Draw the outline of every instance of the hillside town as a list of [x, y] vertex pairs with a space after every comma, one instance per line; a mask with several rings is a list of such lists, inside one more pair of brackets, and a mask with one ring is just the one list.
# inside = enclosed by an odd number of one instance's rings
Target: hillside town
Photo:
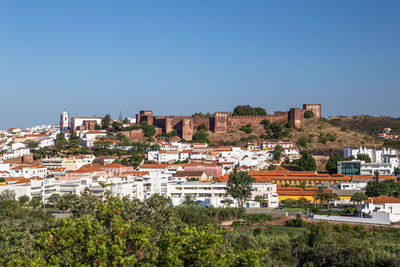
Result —
[[[253, 178], [251, 195], [244, 203], [247, 208], [277, 209], [292, 201], [322, 202], [321, 192], [328, 194], [327, 201], [335, 205], [356, 205], [353, 195], [366, 194], [368, 184], [376, 180], [398, 182], [400, 150], [388, 147], [344, 147], [342, 156], [330, 157], [328, 163], [334, 167], [324, 172], [316, 172], [314, 156], [308, 151], [299, 149], [298, 144], [292, 141], [285, 141], [280, 138], [267, 138], [263, 141], [249, 141], [241, 145], [210, 145], [206, 139], [198, 136], [210, 130], [210, 123], [212, 131], [229, 131], [236, 128], [250, 127], [248, 122], [270, 125], [275, 115], [234, 116], [225, 114], [223, 120], [237, 121], [223, 125], [217, 113], [210, 119], [186, 117], [154, 117], [151, 112], [142, 112], [134, 118], [112, 120], [109, 115], [102, 117], [72, 117], [65, 111], [60, 114], [60, 122], [56, 125], [36, 126], [28, 129], [12, 128], [0, 131], [0, 193], [9, 190], [14, 192], [17, 198], [24, 196], [41, 201], [45, 205], [52, 201], [52, 196], [81, 195], [84, 191], [101, 198], [107, 189], [114, 197], [134, 199], [144, 202], [156, 194], [171, 198], [171, 205], [178, 206], [190, 197], [201, 206], [211, 207], [239, 206], [239, 200], [226, 190], [231, 175], [235, 173], [247, 173]], [[301, 120], [308, 118], [315, 120], [321, 119], [321, 105], [304, 105], [304, 110], [298, 114], [299, 109], [291, 109], [289, 113], [278, 112], [280, 118], [286, 115], [288, 119], [274, 123], [279, 126], [298, 120], [291, 128], [301, 128]], [[361, 209], [357, 215], [360, 219], [380, 217], [380, 213], [386, 213], [390, 222], [400, 221], [400, 211], [396, 208], [369, 208], [377, 199], [371, 197], [365, 202], [368, 207]], [[381, 203], [398, 207], [400, 199], [394, 198]], [[157, 121], [164, 121], [163, 128], [155, 127]], [[185, 130], [185, 120], [192, 129]], [[193, 126], [193, 119], [198, 126]]]
[[240, 0], [162, 1], [34, 1], [21, 0], [0, 2], [0, 72], [0, 84], [2, 112], [0, 119], [0, 267], [28, 266], [211, 267], [297, 267], [400, 266], [400, 30], [400, 1], [337, 0], [333, 1], [246, 1]]

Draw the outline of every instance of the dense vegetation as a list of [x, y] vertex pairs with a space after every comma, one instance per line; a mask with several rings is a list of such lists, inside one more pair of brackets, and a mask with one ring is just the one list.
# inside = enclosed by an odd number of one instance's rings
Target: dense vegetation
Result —
[[260, 107], [252, 107], [249, 105], [239, 105], [234, 108], [233, 114], [234, 116], [253, 115], [267, 115], [266, 110]]
[[[138, 201], [126, 199], [119, 200], [107, 194], [103, 200], [85, 193], [72, 201], [70, 218], [56, 220], [38, 208], [32, 208], [24, 201], [17, 201], [8, 196], [2, 196], [0, 200], [0, 260], [1, 264], [28, 266], [60, 265], [65, 266], [89, 265], [172, 266], [327, 266], [399, 266], [400, 249], [399, 240], [400, 234], [399, 230], [366, 229], [362, 226], [338, 225], [333, 226], [326, 223], [307, 224], [300, 216], [287, 222], [287, 226], [265, 226], [273, 217], [263, 214], [244, 214], [241, 208], [202, 208], [189, 200], [179, 207], [169, 207], [169, 199], [154, 194], [144, 205]], [[236, 220], [230, 229], [221, 228], [218, 223], [228, 220]]]

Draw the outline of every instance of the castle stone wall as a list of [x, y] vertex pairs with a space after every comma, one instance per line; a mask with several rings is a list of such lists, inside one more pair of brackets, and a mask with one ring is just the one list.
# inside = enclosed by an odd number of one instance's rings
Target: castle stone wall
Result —
[[294, 123], [295, 127], [300, 127], [301, 121], [304, 117], [304, 112], [307, 110], [311, 110], [317, 119], [321, 117], [321, 104], [304, 104], [303, 109], [295, 108], [291, 108], [289, 112], [283, 112], [279, 111], [272, 114], [261, 116], [232, 116], [227, 112], [216, 112], [213, 117], [208, 118], [185, 116], [153, 116], [153, 111], [140, 111], [140, 113], [136, 115], [137, 123], [144, 121], [161, 129], [163, 133], [169, 133], [176, 130], [181, 137], [187, 140], [191, 140], [193, 133], [197, 131], [198, 127], [202, 124], [205, 124], [207, 128], [215, 133], [225, 133], [230, 129], [236, 129], [249, 124], [255, 125], [260, 124], [261, 121], [266, 120], [273, 122], [286, 123], [291, 119]]

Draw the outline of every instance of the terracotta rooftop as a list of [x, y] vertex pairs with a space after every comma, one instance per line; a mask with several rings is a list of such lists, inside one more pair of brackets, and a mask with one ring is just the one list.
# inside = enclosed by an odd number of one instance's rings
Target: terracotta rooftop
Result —
[[206, 172], [202, 171], [177, 171], [174, 175], [173, 177], [200, 177]]
[[388, 197], [385, 196], [381, 197], [374, 197], [365, 201], [367, 203], [383, 204], [390, 203], [400, 203], [400, 199], [395, 197]]

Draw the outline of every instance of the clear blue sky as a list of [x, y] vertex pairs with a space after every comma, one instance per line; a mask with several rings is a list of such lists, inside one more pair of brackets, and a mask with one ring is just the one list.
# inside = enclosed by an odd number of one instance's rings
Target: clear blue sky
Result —
[[322, 1], [255, 1], [216, 0], [108, 1], [43, 1], [9, 1], [0, 1], [0, 79], [1, 105], [0, 128], [21, 127], [58, 122], [60, 113], [66, 108], [71, 115], [102, 115], [109, 112], [115, 118], [122, 110], [123, 116], [132, 116], [142, 109], [152, 109], [157, 114], [191, 114], [197, 112], [231, 111], [236, 104], [247, 104], [264, 107], [270, 113], [276, 110], [286, 110], [291, 107], [300, 107], [304, 103], [322, 103], [324, 116], [362, 114], [400, 116], [400, 0], [368, 1], [364, 0]]

